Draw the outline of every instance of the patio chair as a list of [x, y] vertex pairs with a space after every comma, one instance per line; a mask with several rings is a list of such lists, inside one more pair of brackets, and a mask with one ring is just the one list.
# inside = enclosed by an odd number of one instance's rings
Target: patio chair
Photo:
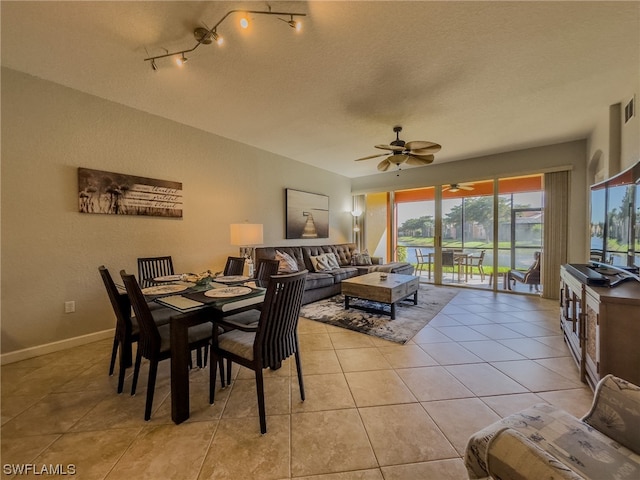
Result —
[[[225, 319], [216, 319], [215, 324], [225, 329], [233, 329], [221, 334], [214, 327], [214, 332], [211, 351], [212, 355], [210, 373], [210, 404], [214, 403], [216, 376], [215, 364], [226, 357], [228, 373], [233, 362], [255, 371], [255, 375], [261, 434], [267, 433], [263, 379], [262, 369], [267, 368], [277, 369], [286, 358], [295, 355], [300, 394], [303, 402], [305, 398], [298, 340], [297, 328], [307, 272], [307, 269], [300, 272], [272, 277], [268, 285], [263, 306], [257, 325], [245, 325]], [[224, 377], [221, 371], [221, 380], [224, 387]]]
[[469, 254], [466, 259], [466, 263], [465, 268], [467, 269], [466, 271], [473, 279], [474, 267], [478, 269], [480, 276], [482, 282], [484, 282], [485, 274], [483, 267], [483, 261], [485, 256], [486, 250], [482, 250], [479, 255]]
[[442, 257], [443, 277], [444, 279], [444, 267], [451, 267], [452, 271], [452, 282], [455, 281], [456, 267], [459, 267], [458, 263], [455, 258], [455, 250], [442, 250]]
[[529, 285], [530, 292], [534, 287], [537, 293], [538, 292], [540, 283], [540, 262], [541, 258], [540, 252], [534, 252], [534, 261], [527, 271], [517, 270], [510, 270], [508, 274], [507, 283], [507, 288], [512, 291], [512, 281], [514, 287], [516, 282], [520, 282]]
[[425, 266], [427, 267], [428, 277], [430, 280], [431, 276], [431, 265], [430, 258], [431, 260], [430, 254], [424, 254], [420, 248], [416, 248], [415, 251], [416, 259], [417, 261], [415, 270], [416, 274], [420, 276]]

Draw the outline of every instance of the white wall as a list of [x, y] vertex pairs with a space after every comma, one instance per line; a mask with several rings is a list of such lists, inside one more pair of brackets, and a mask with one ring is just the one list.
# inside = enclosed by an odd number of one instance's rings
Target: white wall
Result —
[[[351, 211], [350, 179], [87, 94], [8, 69], [2, 69], [2, 152], [1, 352], [5, 354], [44, 345], [51, 350], [61, 347], [67, 339], [109, 330], [114, 327], [114, 317], [97, 270], [104, 263], [117, 279], [120, 268], [137, 274], [136, 257], [172, 254], [176, 271], [222, 270], [226, 257], [239, 251], [229, 244], [229, 224], [245, 221], [264, 224], [266, 245], [335, 243], [350, 241]], [[183, 219], [78, 213], [77, 167], [88, 168], [182, 182], [184, 200]], [[291, 188], [330, 195], [330, 240], [304, 241], [284, 240], [284, 188]], [[76, 301], [76, 313], [64, 314], [64, 301]]]

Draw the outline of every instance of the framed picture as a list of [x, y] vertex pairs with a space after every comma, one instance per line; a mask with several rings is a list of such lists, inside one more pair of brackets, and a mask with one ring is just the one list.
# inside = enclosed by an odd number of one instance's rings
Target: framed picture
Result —
[[286, 239], [304, 239], [325, 238], [329, 238], [329, 197], [325, 195], [312, 193], [291, 189], [286, 189]]
[[98, 170], [83, 168], [78, 168], [78, 190], [79, 212], [84, 213], [91, 213], [125, 215], [140, 215], [182, 218], [182, 183], [178, 182], [154, 179]]

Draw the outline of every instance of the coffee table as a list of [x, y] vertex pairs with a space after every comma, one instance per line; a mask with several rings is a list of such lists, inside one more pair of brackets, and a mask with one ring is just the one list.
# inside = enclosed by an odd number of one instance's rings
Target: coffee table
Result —
[[[380, 313], [389, 314], [392, 320], [396, 318], [396, 303], [413, 295], [413, 301], [416, 306], [418, 303], [418, 297], [419, 277], [408, 275], [377, 272], [373, 272], [368, 274], [347, 279], [341, 282], [341, 291], [345, 298], [345, 309], [356, 308]], [[390, 313], [383, 309], [379, 309], [357, 305], [350, 305], [350, 298], [357, 298], [390, 305]]]

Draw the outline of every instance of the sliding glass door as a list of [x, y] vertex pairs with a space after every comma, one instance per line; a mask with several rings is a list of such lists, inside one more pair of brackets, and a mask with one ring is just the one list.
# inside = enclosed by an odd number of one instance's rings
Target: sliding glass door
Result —
[[[407, 261], [415, 265], [415, 274], [420, 276], [423, 282], [492, 289], [515, 288], [507, 284], [508, 272], [513, 269], [526, 270], [532, 262], [536, 252], [542, 252], [542, 175], [493, 180], [456, 185], [448, 185], [393, 192], [390, 208], [393, 212], [389, 235], [390, 251], [395, 252], [396, 260]], [[522, 291], [521, 286], [516, 286], [516, 291]]]

